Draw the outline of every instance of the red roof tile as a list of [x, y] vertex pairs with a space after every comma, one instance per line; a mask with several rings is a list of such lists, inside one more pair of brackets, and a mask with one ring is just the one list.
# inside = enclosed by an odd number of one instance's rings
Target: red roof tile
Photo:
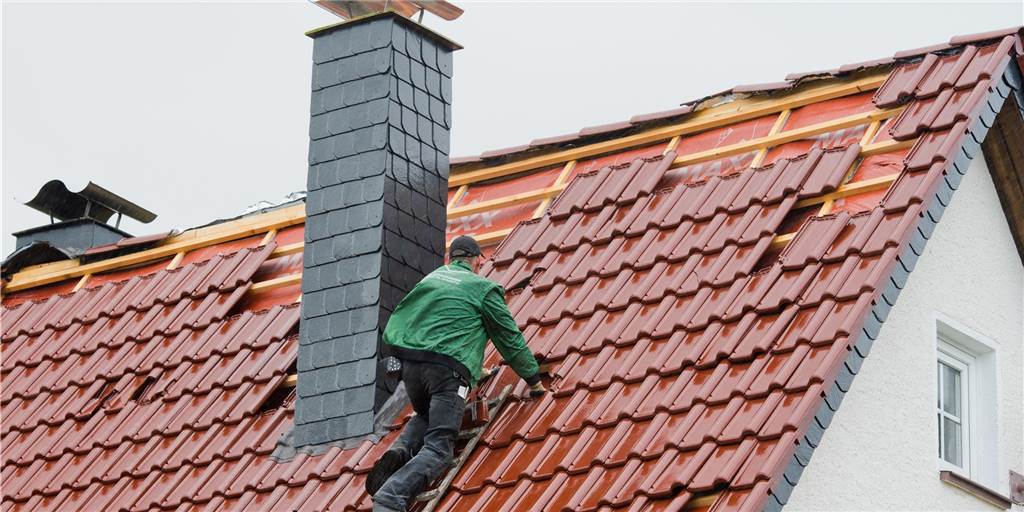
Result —
[[[879, 138], [919, 139], [911, 149], [868, 157], [853, 172], [854, 181], [900, 172], [890, 189], [842, 198], [830, 216], [799, 208], [800, 202], [837, 189], [859, 156], [858, 136], [801, 141], [750, 169], [751, 157], [671, 170], [675, 157], [765, 135], [771, 123], [756, 120], [690, 136], [662, 157], [665, 144], [629, 149], [579, 162], [575, 177], [542, 217], [518, 223], [482, 272], [509, 287], [522, 283], [507, 299], [532, 349], [552, 363], [551, 393], [536, 401], [513, 397], [458, 473], [440, 510], [677, 510], [698, 495], [718, 493], [713, 505], [696, 510], [750, 510], [785, 501], [796, 450], [806, 449], [820, 410], [835, 407], [833, 391], [853, 360], [863, 355], [862, 339], [887, 313], [895, 268], [912, 268], [914, 244], [948, 182], [979, 115], [991, 115], [991, 98], [1016, 43], [1015, 31], [963, 39], [983, 45], [896, 66], [873, 100], [877, 106], [908, 105]], [[394, 437], [281, 461], [270, 457], [277, 442], [293, 426], [292, 396], [280, 385], [296, 359], [298, 285], [253, 298], [251, 283], [292, 274], [302, 267], [301, 253], [267, 260], [277, 245], [301, 241], [301, 228], [289, 228], [264, 247], [256, 236], [191, 251], [173, 271], [163, 262], [117, 270], [72, 294], [76, 280], [4, 297], [1, 390], [2, 509], [171, 510], [205, 509], [370, 510], [363, 488], [365, 473]], [[867, 96], [844, 98], [794, 111], [790, 123], [800, 126], [864, 111]], [[517, 378], [506, 368], [481, 391], [489, 395]], [[493, 186], [517, 190], [516, 180], [486, 184], [468, 197], [486, 200]], [[635, 124], [688, 114], [682, 109], [633, 119]], [[772, 241], [792, 229], [794, 238], [781, 250]], [[531, 178], [545, 183], [561, 168], [552, 168]], [[490, 348], [486, 362], [496, 364], [499, 355]]]

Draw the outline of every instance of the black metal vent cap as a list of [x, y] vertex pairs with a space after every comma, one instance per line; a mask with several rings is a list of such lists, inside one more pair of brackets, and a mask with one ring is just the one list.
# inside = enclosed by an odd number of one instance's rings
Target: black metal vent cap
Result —
[[85, 218], [91, 218], [105, 223], [115, 213], [125, 215], [143, 223], [152, 222], [158, 215], [94, 183], [90, 182], [78, 192], [71, 192], [62, 180], [51, 180], [42, 186], [33, 199], [25, 203], [28, 206], [61, 221]]

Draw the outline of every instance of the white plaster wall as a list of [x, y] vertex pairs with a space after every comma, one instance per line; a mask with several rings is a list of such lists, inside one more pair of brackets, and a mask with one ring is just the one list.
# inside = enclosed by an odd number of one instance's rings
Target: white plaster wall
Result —
[[1022, 344], [1024, 337], [1024, 272], [985, 162], [980, 154], [973, 162], [917, 264], [861, 370], [795, 488], [785, 511], [858, 510], [999, 510], [939, 480], [935, 407], [935, 312], [940, 313], [997, 342], [998, 364], [1000, 482], [997, 490], [1008, 495], [1008, 469], [1024, 474], [1024, 392]]

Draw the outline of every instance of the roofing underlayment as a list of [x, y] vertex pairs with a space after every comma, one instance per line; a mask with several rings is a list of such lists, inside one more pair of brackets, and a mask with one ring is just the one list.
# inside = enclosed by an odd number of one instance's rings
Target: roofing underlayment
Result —
[[[449, 236], [473, 232], [489, 245], [484, 274], [510, 288], [508, 302], [533, 351], [551, 363], [551, 393], [538, 400], [523, 400], [523, 384], [507, 368], [480, 391], [492, 397], [507, 383], [519, 386], [449, 487], [439, 510], [756, 510], [784, 505], [969, 163], [1003, 105], [1024, 105], [1020, 80], [1021, 31], [1011, 30], [953, 38], [950, 43], [825, 72], [792, 75], [786, 83], [739, 87], [677, 109], [461, 160], [450, 177]], [[63, 261], [24, 269], [4, 285], [2, 348], [2, 510], [69, 509], [106, 510], [371, 509], [362, 483], [373, 462], [394, 438], [405, 414], [383, 440], [276, 460], [270, 454], [292, 427], [304, 211], [301, 204], [168, 237], [141, 251], [87, 262]]]

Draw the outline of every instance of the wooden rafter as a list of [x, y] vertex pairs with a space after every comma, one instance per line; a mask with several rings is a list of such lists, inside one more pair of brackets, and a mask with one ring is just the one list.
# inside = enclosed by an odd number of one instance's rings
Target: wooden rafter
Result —
[[461, 185], [456, 191], [447, 205], [449, 211], [464, 197], [468, 190], [468, 185]]
[[[564, 186], [567, 186], [568, 181], [571, 174], [576, 165], [577, 161], [573, 160], [566, 163], [554, 182], [554, 186], [562, 186], [564, 191]], [[538, 218], [542, 216], [553, 200], [554, 196], [550, 196], [545, 198], [538, 206], [533, 213], [532, 218]]]
[[185, 255], [185, 251], [178, 251], [174, 256], [166, 268], [166, 270], [172, 270], [178, 267], [183, 259]]
[[[782, 131], [792, 112], [792, 109], [787, 109], [780, 112], [775, 122], [767, 135], [772, 136], [776, 135]], [[759, 150], [752, 161], [750, 167], [760, 167], [764, 160], [770, 148], [768, 147], [764, 147]]]
[[661, 127], [627, 136], [520, 160], [487, 168], [458, 173], [451, 176], [448, 186], [457, 186], [514, 174], [629, 148], [651, 144], [670, 139], [675, 136], [698, 132], [819, 102], [875, 89], [883, 83], [888, 75], [887, 70], [842, 83], [829, 82], [818, 84], [810, 84], [782, 98], [744, 98], [696, 112], [682, 123]]

